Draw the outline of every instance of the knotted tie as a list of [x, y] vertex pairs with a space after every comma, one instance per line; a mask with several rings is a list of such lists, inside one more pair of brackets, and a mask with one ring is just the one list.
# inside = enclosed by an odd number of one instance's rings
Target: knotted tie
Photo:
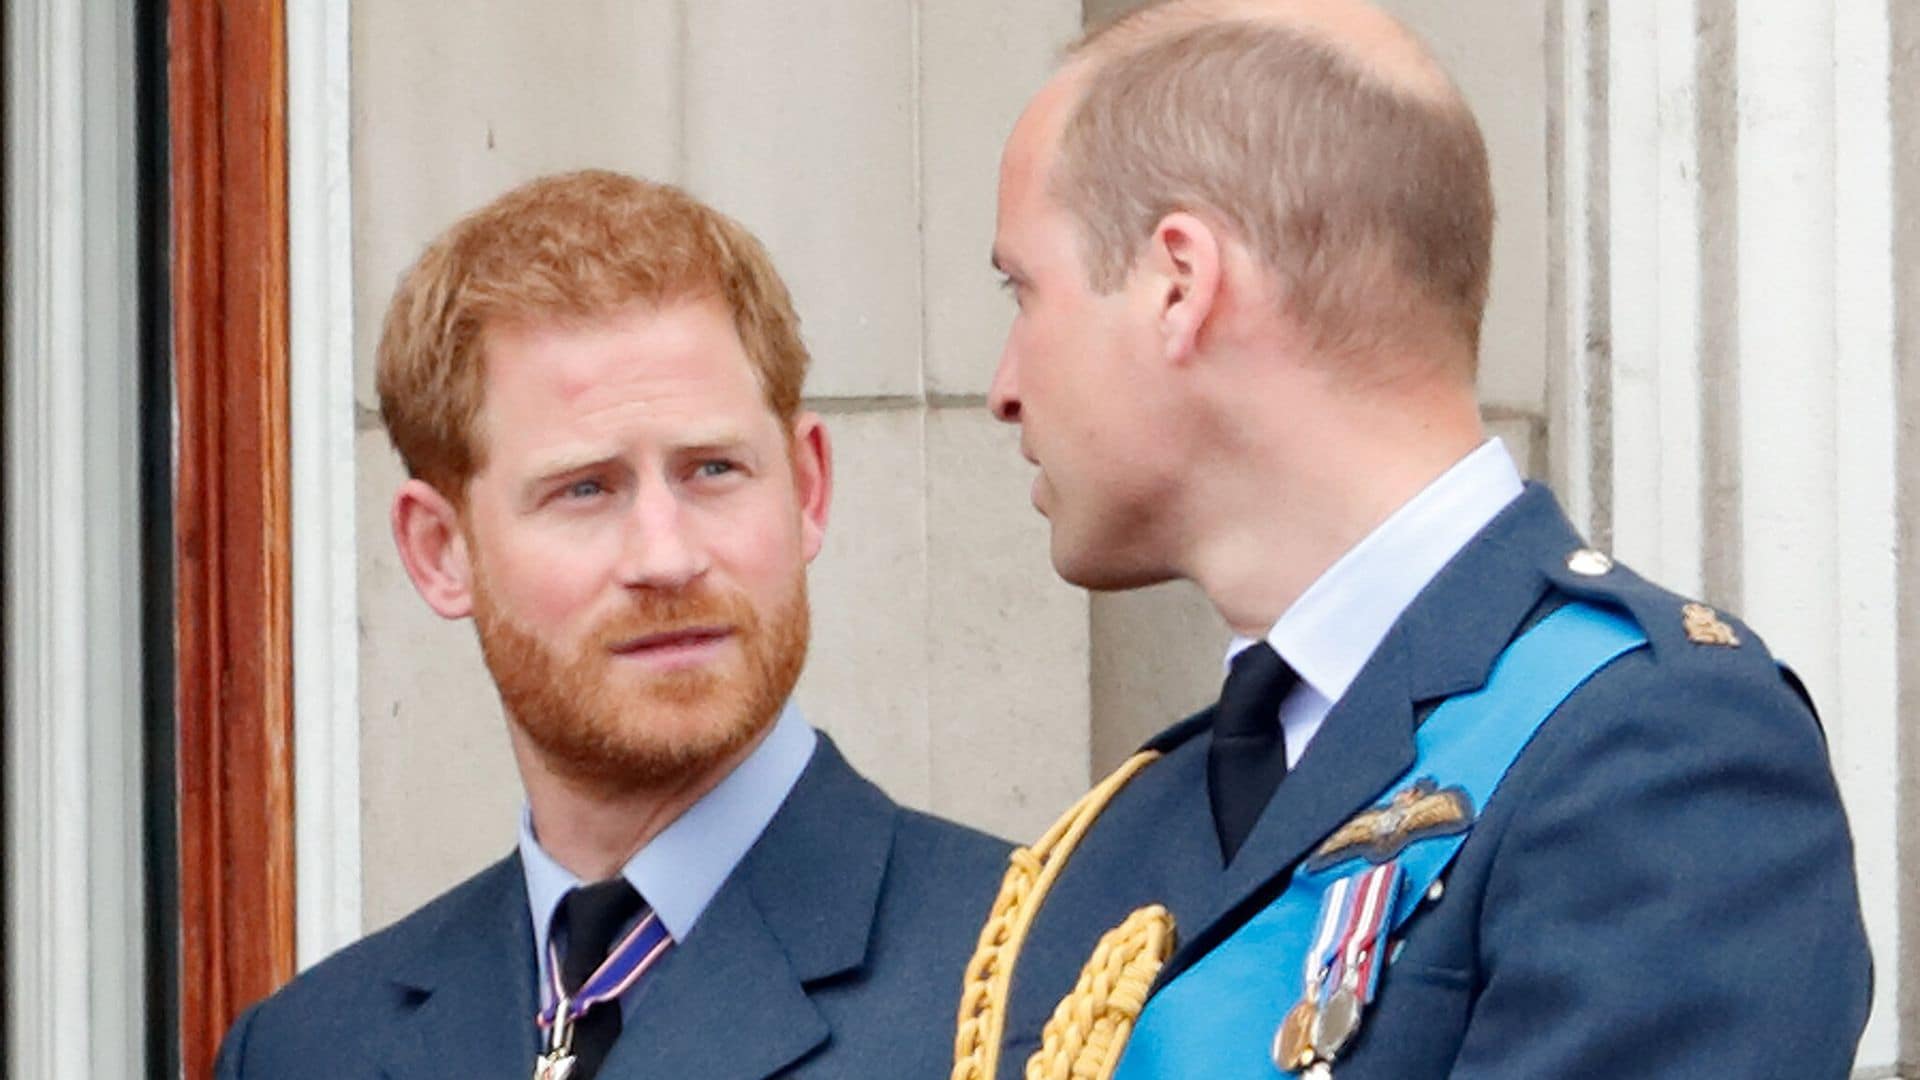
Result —
[[1223, 859], [1230, 863], [1287, 771], [1286, 748], [1278, 713], [1281, 702], [1298, 682], [1296, 673], [1264, 640], [1245, 649], [1232, 660], [1216, 711], [1208, 763], [1209, 794]]
[[[623, 877], [575, 888], [564, 895], [554, 929], [565, 931], [560, 977], [562, 986], [572, 996], [605, 960], [616, 939], [645, 907], [640, 896]], [[592, 1006], [575, 1024], [573, 1046], [576, 1062], [571, 1080], [592, 1080], [621, 1030], [621, 1011], [618, 999]]]

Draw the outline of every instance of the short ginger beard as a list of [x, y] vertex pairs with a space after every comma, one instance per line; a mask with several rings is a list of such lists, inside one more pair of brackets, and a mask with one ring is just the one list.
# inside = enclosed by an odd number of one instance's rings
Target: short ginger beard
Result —
[[[770, 609], [766, 623], [744, 594], [715, 592], [703, 586], [677, 593], [635, 591], [628, 606], [591, 629], [580, 646], [564, 656], [524, 628], [495, 602], [476, 566], [474, 617], [484, 656], [512, 723], [525, 733], [552, 771], [595, 792], [610, 795], [670, 787], [692, 780], [731, 758], [769, 728], [791, 693], [804, 664], [809, 634], [809, 607], [804, 573], [797, 574], [788, 598]], [[652, 675], [638, 688], [621, 688], [610, 678], [614, 644], [679, 628], [715, 624], [731, 626], [741, 647], [741, 661], [728, 669], [695, 668]]]

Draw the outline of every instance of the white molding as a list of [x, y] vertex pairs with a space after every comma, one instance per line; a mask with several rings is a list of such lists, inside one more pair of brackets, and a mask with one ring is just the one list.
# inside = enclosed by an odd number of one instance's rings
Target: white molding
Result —
[[[1886, 5], [1763, 5], [1711, 0], [1559, 0], [1563, 77], [1561, 162], [1566, 389], [1556, 400], [1556, 443], [1578, 516], [1590, 511], [1610, 525], [1616, 552], [1664, 583], [1688, 592], [1715, 587], [1803, 677], [1822, 706], [1834, 768], [1853, 823], [1862, 907], [1882, 976], [1857, 1061], [1864, 1075], [1882, 1075], [1900, 1051], [1900, 653], [1895, 211], [1890, 8]], [[1608, 79], [1591, 77], [1604, 28]], [[1732, 472], [1741, 478], [1734, 496], [1714, 485]]]
[[8, 338], [6, 599], [8, 860], [6, 1017], [11, 1075], [21, 1077], [130, 1077], [144, 1074], [144, 886], [140, 677], [136, 222], [133, 22], [128, 5], [17, 0], [6, 5], [8, 57], [8, 239], [4, 279]]
[[1559, 198], [1554, 274], [1558, 277], [1559, 335], [1554, 363], [1547, 372], [1550, 476], [1570, 518], [1583, 533], [1598, 539], [1609, 512], [1595, 489], [1597, 453], [1605, 417], [1595, 417], [1596, 366], [1605, 359], [1609, 336], [1605, 323], [1606, 211], [1594, 181], [1606, 179], [1606, 158], [1595, 161], [1595, 148], [1601, 149], [1598, 128], [1606, 123], [1607, 102], [1592, 92], [1600, 60], [1595, 54], [1593, 0], [1557, 0], [1556, 15], [1559, 86], [1546, 89], [1557, 96], [1556, 182]]
[[1834, 766], [1853, 826], [1862, 906], [1879, 969], [1873, 1013], [1861, 1042], [1859, 1065], [1877, 1069], [1899, 1057], [1899, 671], [1897, 435], [1890, 28], [1887, 5], [1791, 5], [1741, 11], [1737, 24], [1740, 463], [1745, 474], [1739, 521], [1745, 614], [1804, 678], [1824, 715]]
[[1768, 632], [1776, 652], [1799, 669], [1817, 700], [1830, 711], [1839, 679], [1833, 644], [1837, 639], [1838, 612], [1833, 591], [1839, 517], [1834, 472], [1836, 427], [1834, 371], [1836, 242], [1833, 11], [1826, 5], [1801, 4], [1740, 11], [1737, 21], [1738, 145], [1738, 299], [1740, 458], [1743, 474], [1754, 481], [1743, 486], [1738, 522], [1743, 564], [1743, 615]]
[[1836, 417], [1833, 468], [1840, 519], [1836, 520], [1834, 593], [1839, 635], [1830, 645], [1838, 675], [1827, 697], [1832, 754], [1855, 830], [1856, 855], [1865, 919], [1880, 967], [1874, 1013], [1863, 1036], [1859, 1061], [1863, 1065], [1888, 1066], [1899, 1060], [1902, 937], [1900, 911], [1900, 736], [1898, 415], [1894, 238], [1895, 212], [1891, 37], [1888, 4], [1836, 4], [1833, 47], [1835, 174], [1831, 197], [1835, 210], [1833, 379]]
[[1643, 573], [1680, 592], [1698, 596], [1702, 587], [1702, 547], [1700, 202], [1695, 7], [1693, 0], [1616, 0], [1609, 7], [1608, 93], [1609, 235], [1613, 552]]
[[350, 0], [287, 0], [292, 479], [297, 951], [302, 968], [358, 937], [362, 928], [355, 512], [355, 438], [353, 287], [350, 133]]

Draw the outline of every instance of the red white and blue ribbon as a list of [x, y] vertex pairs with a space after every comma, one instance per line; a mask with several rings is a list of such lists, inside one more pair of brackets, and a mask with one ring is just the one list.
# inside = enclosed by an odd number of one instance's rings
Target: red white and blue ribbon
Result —
[[1323, 897], [1315, 933], [1306, 956], [1303, 984], [1305, 996], [1318, 1005], [1324, 1004], [1324, 992], [1328, 975], [1339, 953], [1342, 929], [1349, 920], [1355, 881], [1355, 877], [1343, 877], [1332, 882]]
[[1391, 860], [1336, 883], [1343, 886], [1351, 880], [1350, 898], [1344, 903], [1335, 945], [1330, 949], [1331, 965], [1321, 989], [1323, 1006], [1336, 987], [1350, 987], [1361, 1005], [1370, 1004], [1375, 995], [1393, 924], [1391, 919], [1404, 873], [1398, 860]]
[[618, 999], [672, 946], [672, 939], [656, 912], [650, 910], [610, 951], [606, 959], [569, 998], [561, 984], [561, 965], [557, 945], [550, 940], [548, 946], [550, 998], [536, 1019], [542, 1030], [552, 1027], [562, 1004], [566, 1006], [569, 1026], [600, 1002]]

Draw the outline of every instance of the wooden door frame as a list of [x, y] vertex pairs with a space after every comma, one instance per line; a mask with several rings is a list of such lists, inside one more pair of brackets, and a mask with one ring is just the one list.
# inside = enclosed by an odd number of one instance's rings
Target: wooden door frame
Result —
[[181, 1067], [186, 1076], [209, 1076], [219, 1041], [239, 1011], [291, 977], [295, 963], [295, 911], [289, 351], [286, 21], [279, 0], [174, 0], [168, 11], [168, 79], [172, 229], [172, 318], [178, 439], [175, 471], [176, 721], [179, 794]]

